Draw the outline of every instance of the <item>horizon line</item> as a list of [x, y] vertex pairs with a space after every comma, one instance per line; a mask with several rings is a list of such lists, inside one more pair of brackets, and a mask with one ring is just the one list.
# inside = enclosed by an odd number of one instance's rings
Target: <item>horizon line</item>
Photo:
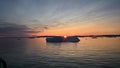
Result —
[[[35, 35], [35, 36], [32, 35], [32, 36], [0, 36], [0, 38], [43, 38], [43, 37], [60, 37], [63, 36], [63, 35]], [[70, 36], [76, 36], [76, 37], [120, 37], [120, 34], [102, 34], [102, 35], [100, 35], [98, 34], [98, 35], [91, 34], [91, 35], [70, 35]], [[67, 34], [66, 36], [68, 36]], [[64, 35], [65, 36], [65, 35]]]

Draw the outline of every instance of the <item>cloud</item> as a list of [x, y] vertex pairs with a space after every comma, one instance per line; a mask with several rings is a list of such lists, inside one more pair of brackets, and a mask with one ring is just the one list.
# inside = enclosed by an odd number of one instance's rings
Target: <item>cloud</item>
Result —
[[33, 33], [35, 33], [42, 32], [39, 30], [40, 31], [36, 31], [30, 28], [25, 25], [23, 25], [12, 23], [6, 22], [2, 20], [0, 20], [0, 36], [19, 36], [23, 35], [21, 36]]

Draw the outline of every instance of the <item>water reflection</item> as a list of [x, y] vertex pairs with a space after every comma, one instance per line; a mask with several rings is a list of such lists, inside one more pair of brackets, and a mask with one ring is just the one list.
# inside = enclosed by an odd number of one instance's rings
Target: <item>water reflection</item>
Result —
[[119, 40], [120, 38], [99, 38], [95, 39], [87, 38], [81, 38], [81, 41], [78, 43], [46, 43], [44, 38], [41, 38], [37, 39], [23, 39], [19, 40], [15, 39], [0, 39], [0, 57], [4, 58], [7, 61], [8, 65], [9, 68], [41, 68], [39, 67], [44, 68], [80, 68], [115, 68], [119, 67], [120, 63], [120, 44]]
[[55, 46], [53, 45], [57, 46], [55, 45], [60, 46], [63, 44], [61, 43], [46, 43], [46, 45], [49, 45], [47, 46], [51, 45]]

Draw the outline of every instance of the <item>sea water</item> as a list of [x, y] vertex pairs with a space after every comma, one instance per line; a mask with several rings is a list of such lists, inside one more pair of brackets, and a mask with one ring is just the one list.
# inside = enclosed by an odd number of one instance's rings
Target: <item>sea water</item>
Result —
[[99, 38], [95, 39], [89, 38], [80, 38], [81, 41], [77, 43], [64, 42], [62, 43], [47, 43], [45, 40], [45, 38], [25, 39], [17, 39], [13, 38], [15, 39], [0, 39], [0, 58], [4, 59], [6, 61], [8, 68], [120, 68], [120, 38]]

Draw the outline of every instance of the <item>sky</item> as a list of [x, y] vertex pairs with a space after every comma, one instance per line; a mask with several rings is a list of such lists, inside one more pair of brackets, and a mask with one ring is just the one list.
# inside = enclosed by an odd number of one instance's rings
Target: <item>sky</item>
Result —
[[5, 36], [20, 36], [47, 35], [89, 35], [111, 34], [120, 34], [120, 0], [0, 0], [0, 37]]

